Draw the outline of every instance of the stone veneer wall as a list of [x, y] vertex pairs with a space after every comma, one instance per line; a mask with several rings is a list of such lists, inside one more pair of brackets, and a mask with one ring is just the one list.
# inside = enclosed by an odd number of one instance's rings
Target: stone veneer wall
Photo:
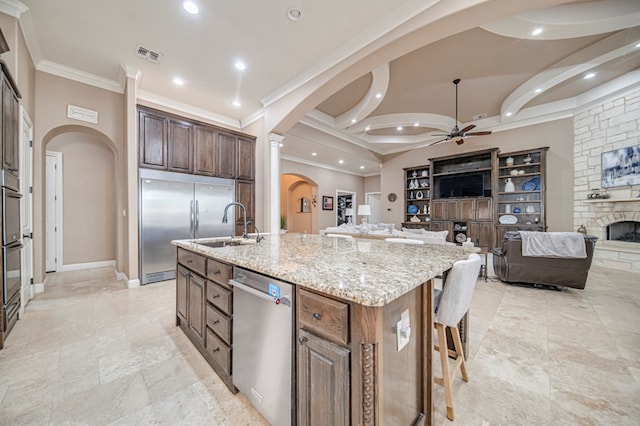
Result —
[[640, 197], [636, 201], [610, 202], [617, 199], [631, 199], [637, 197], [640, 191], [640, 185], [607, 189], [611, 197], [608, 202], [586, 203], [587, 195], [593, 190], [601, 187], [601, 153], [640, 144], [640, 91], [636, 91], [600, 105], [594, 106], [574, 116], [574, 225], [576, 230], [580, 225], [586, 226], [588, 234], [599, 237], [594, 257], [594, 264], [620, 270], [640, 272], [640, 243], [606, 242], [606, 226], [611, 223], [625, 220], [640, 221]]

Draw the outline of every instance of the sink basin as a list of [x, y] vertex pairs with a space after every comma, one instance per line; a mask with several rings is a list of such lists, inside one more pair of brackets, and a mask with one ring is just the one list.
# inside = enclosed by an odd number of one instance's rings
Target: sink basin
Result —
[[235, 240], [220, 240], [222, 241], [203, 242], [197, 243], [208, 247], [217, 248], [229, 246], [235, 246], [240, 245], [243, 243], [241, 241]]

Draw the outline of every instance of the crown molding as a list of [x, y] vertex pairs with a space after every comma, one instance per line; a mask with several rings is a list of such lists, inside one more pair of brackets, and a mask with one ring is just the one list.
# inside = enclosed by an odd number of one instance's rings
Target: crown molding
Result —
[[30, 9], [27, 6], [20, 2], [15, 0], [0, 0], [0, 12], [11, 16], [19, 20], [21, 14]]
[[306, 165], [320, 168], [329, 170], [360, 177], [366, 177], [377, 176], [381, 173], [373, 173], [375, 174], [367, 173], [359, 173], [337, 168], [323, 163], [319, 163], [303, 159], [298, 157], [286, 155], [280, 155], [280, 159]]
[[122, 94], [124, 91], [124, 87], [119, 83], [115, 81], [101, 77], [53, 62], [46, 60], [41, 60], [36, 66], [36, 70], [85, 84], [107, 90]]

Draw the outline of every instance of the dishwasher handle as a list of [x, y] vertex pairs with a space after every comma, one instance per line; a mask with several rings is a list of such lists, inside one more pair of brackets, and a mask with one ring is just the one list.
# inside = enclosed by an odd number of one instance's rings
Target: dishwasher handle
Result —
[[283, 296], [279, 298], [275, 298], [268, 294], [255, 289], [233, 279], [229, 279], [229, 284], [238, 289], [246, 292], [252, 295], [267, 301], [272, 302], [277, 305], [281, 304], [290, 308], [291, 306], [291, 301], [288, 296]]

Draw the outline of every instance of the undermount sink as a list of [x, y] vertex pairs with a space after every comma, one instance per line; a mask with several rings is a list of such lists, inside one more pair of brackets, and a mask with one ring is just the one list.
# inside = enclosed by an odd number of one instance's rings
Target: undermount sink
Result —
[[198, 244], [213, 248], [217, 248], [231, 246], [235, 246], [240, 245], [243, 243], [241, 241], [237, 240], [220, 240], [222, 241], [203, 242], [199, 242]]

